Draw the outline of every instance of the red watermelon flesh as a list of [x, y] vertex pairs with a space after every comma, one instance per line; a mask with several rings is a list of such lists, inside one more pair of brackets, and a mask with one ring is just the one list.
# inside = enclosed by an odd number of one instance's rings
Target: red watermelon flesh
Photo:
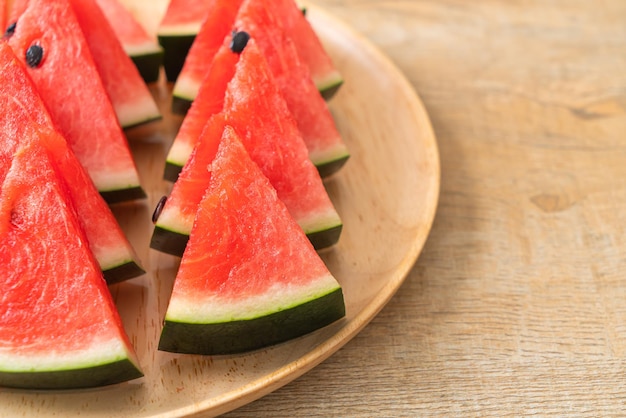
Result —
[[26, 53], [31, 46], [38, 45], [43, 49], [43, 58], [36, 68], [28, 67], [28, 71], [60, 132], [64, 136], [101, 193], [109, 203], [146, 197], [141, 188], [138, 173], [125, 136], [118, 122], [112, 105], [96, 69], [86, 41], [70, 5], [66, 0], [50, 2], [43, 0], [31, 0], [26, 10], [18, 19], [15, 31], [8, 41], [18, 57], [25, 62]]
[[[126, 335], [106, 284], [89, 248], [66, 191], [58, 180], [58, 174], [43, 147], [35, 141], [16, 150], [0, 190], [0, 386], [31, 388], [69, 388], [98, 386], [133, 379], [141, 376], [136, 355]], [[25, 135], [31, 136], [44, 135], [31, 124], [22, 128]]]
[[340, 287], [277, 195], [275, 190], [256, 164], [251, 159], [232, 128], [226, 126], [214, 161], [209, 167], [211, 174], [210, 184], [199, 205], [188, 245], [184, 253], [174, 284], [158, 349], [179, 352], [205, 354], [224, 354], [256, 349], [303, 335], [337, 320], [346, 314]]
[[[276, 85], [275, 81], [264, 57], [251, 38], [241, 55], [233, 78], [228, 85], [225, 96], [223, 116], [227, 124], [231, 125], [242, 139], [250, 155], [277, 190], [278, 195], [317, 248], [333, 245], [339, 237], [341, 221], [325, 189], [319, 174], [309, 159], [306, 148], [295, 123]], [[170, 233], [188, 236], [193, 222], [193, 215], [202, 196], [199, 191], [207, 188], [209, 176], [188, 174], [193, 172], [202, 173], [206, 164], [205, 157], [210, 161], [213, 156], [193, 157], [194, 153], [200, 153], [203, 148], [214, 153], [221, 136], [218, 129], [211, 129], [211, 123], [202, 133], [190, 160], [183, 169], [157, 221], [151, 246], [180, 256], [184, 248], [168, 249], [161, 235]], [[195, 158], [200, 161], [200, 168], [193, 167]], [[198, 186], [201, 181], [204, 187]]]
[[198, 95], [192, 104], [173, 142], [166, 159], [166, 166], [164, 174], [165, 180], [176, 181], [182, 168], [189, 158], [207, 120], [210, 116], [221, 111], [223, 107], [225, 93], [228, 83], [235, 74], [236, 65], [239, 59], [239, 53], [232, 52], [229, 46], [231, 37], [229, 35], [223, 44], [214, 56], [210, 67], [203, 81]]
[[98, 4], [112, 28], [126, 53], [130, 56], [138, 69], [145, 82], [149, 83], [156, 82], [159, 76], [159, 72], [163, 58], [163, 50], [158, 44], [155, 37], [149, 35], [144, 27], [126, 7], [117, 0], [96, 0]]
[[[343, 82], [342, 76], [334, 66], [317, 35], [303, 13], [294, 0], [273, 0], [268, 2], [275, 19], [295, 43], [298, 55], [308, 68], [316, 88], [320, 91], [325, 99], [331, 98]], [[194, 100], [200, 87], [201, 82], [210, 64], [211, 49], [210, 45], [218, 44], [224, 36], [221, 30], [216, 30], [221, 25], [212, 25], [205, 29], [206, 21], [198, 33], [194, 42], [188, 53], [182, 70], [178, 77], [173, 93], [177, 110], [183, 111], [189, 106], [184, 104]], [[217, 0], [212, 0], [219, 4], [214, 7], [215, 10], [226, 7], [240, 6], [243, 1]], [[224, 23], [229, 21], [231, 15], [227, 14]], [[209, 12], [209, 16], [214, 13]]]
[[161, 118], [161, 114], [151, 93], [133, 62], [124, 50], [113, 29], [95, 0], [69, 0], [87, 42], [97, 70], [115, 110], [119, 123], [124, 129]]
[[4, 32], [7, 26], [8, 14], [8, 10], [7, 1], [5, 0], [0, 0], [0, 28], [4, 34]]
[[294, 42], [298, 55], [308, 68], [314, 83], [325, 99], [329, 99], [335, 94], [339, 87], [343, 82], [342, 76], [334, 65], [330, 57], [326, 52], [321, 42], [310, 23], [306, 18], [306, 14], [300, 9], [294, 0], [272, 0], [270, 3], [273, 17], [282, 25], [285, 31]]
[[224, 43], [224, 38], [232, 31], [232, 27], [239, 8], [243, 0], [210, 0], [208, 12], [185, 59], [184, 64], [173, 88], [173, 110], [178, 113], [185, 114], [197, 94], [200, 87], [199, 83], [210, 68], [213, 57]]
[[309, 151], [310, 158], [319, 169], [323, 176], [331, 174], [338, 170], [347, 160], [349, 153], [338, 131], [327, 104], [318, 91], [312, 80], [307, 66], [300, 60], [294, 43], [272, 14], [263, 0], [245, 0], [240, 9], [235, 25], [236, 30], [244, 30], [254, 38], [267, 59], [281, 91], [290, 110], [293, 114]]
[[164, 48], [164, 55], [163, 62], [167, 80], [172, 82], [176, 80], [183, 66], [187, 54], [208, 12], [213, 0], [170, 0], [165, 13], [157, 29], [157, 35], [159, 43]]
[[[63, 184], [67, 189], [77, 212], [81, 225], [84, 229], [90, 248], [94, 254], [108, 282], [113, 283], [140, 275], [144, 273], [137, 256], [107, 204], [100, 195], [86, 172], [63, 138], [55, 131], [47, 111], [25, 69], [15, 56], [7, 43], [0, 43], [0, 120], [0, 131], [6, 135], [0, 146], [0, 154], [9, 160], [19, 146], [39, 141], [48, 151], [62, 175]], [[46, 132], [45, 136], [30, 137], [22, 131], [27, 125], [34, 125], [42, 132]]]

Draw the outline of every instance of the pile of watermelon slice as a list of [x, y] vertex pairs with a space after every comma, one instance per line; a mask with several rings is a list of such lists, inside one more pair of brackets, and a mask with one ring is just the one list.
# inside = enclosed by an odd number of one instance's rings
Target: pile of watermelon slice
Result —
[[[150, 247], [181, 257], [159, 344], [159, 350], [210, 355], [239, 353], [262, 348], [307, 334], [342, 318], [346, 314], [341, 287], [315, 251], [336, 244], [343, 226], [321, 179], [339, 170], [349, 156], [325, 102], [342, 82], [304, 15], [292, 0], [207, 0], [203, 2], [172, 0], [159, 29], [160, 47], [144, 41], [140, 54], [152, 56], [151, 66], [164, 64], [166, 79], [172, 81], [181, 73], [173, 87], [173, 109], [187, 113], [165, 163], [164, 178], [173, 181], [172, 193], [161, 201], [153, 216], [155, 227]], [[141, 264], [108, 206], [145, 197], [124, 130], [162, 117], [146, 84], [155, 81], [153, 70], [143, 72], [118, 21], [138, 22], [114, 0], [14, 0], [9, 10], [0, 1], [0, 20], [7, 28], [0, 45], [0, 366], [0, 386], [27, 388], [82, 388], [118, 383], [143, 376], [140, 365], [106, 285], [144, 274]], [[162, 42], [178, 28], [196, 28], [185, 34], [192, 42], [175, 53], [178, 64], [167, 63], [177, 43]], [[176, 11], [192, 9], [192, 3], [204, 9], [202, 21], [185, 25], [185, 15]], [[177, 97], [177, 87], [193, 85], [193, 93]], [[207, 65], [198, 63], [203, 51]]]

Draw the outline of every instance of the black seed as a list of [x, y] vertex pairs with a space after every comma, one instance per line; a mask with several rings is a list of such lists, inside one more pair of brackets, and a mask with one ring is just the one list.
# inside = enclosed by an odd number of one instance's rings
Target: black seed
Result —
[[156, 223], [163, 209], [167, 199], [167, 196], [163, 196], [159, 201], [156, 206], [152, 216], [152, 223]]
[[7, 38], [14, 34], [16, 27], [16, 22], [13, 22], [7, 27], [3, 37], [7, 37]]
[[230, 48], [232, 52], [237, 53], [241, 53], [247, 44], [249, 40], [250, 36], [246, 31], [240, 31], [233, 34], [232, 40], [230, 44]]
[[307, 8], [305, 7], [304, 6], [301, 10], [302, 13], [305, 17], [307, 13]]
[[34, 44], [27, 49], [25, 56], [26, 62], [31, 68], [35, 68], [39, 66], [43, 57], [43, 49], [40, 45]]

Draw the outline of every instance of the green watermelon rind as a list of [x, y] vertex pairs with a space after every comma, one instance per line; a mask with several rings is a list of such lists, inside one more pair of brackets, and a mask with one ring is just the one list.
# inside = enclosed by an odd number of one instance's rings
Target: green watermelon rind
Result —
[[160, 69], [163, 64], [164, 56], [164, 51], [162, 47], [155, 43], [147, 43], [139, 46], [125, 47], [125, 51], [134, 63], [143, 79], [147, 83], [153, 83], [158, 81], [160, 73]]
[[127, 358], [123, 358], [109, 363], [86, 366], [81, 368], [50, 370], [6, 371], [0, 369], [0, 386], [6, 387], [26, 389], [75, 389], [106, 386], [139, 378], [143, 376], [134, 363]]
[[162, 50], [157, 52], [141, 54], [128, 54], [137, 68], [145, 83], [154, 83], [158, 81], [163, 60], [164, 54]]
[[196, 33], [191, 33], [187, 34], [183, 33], [173, 34], [169, 34], [169, 32], [158, 33], [157, 39], [163, 50], [163, 66], [165, 71], [167, 82], [175, 82], [181, 71], [187, 54], [196, 36]]
[[109, 204], [113, 204], [131, 201], [141, 199], [145, 199], [147, 195], [141, 186], [129, 186], [131, 187], [111, 190], [99, 190], [100, 193], [104, 200]]
[[114, 284], [133, 278], [140, 276], [147, 272], [134, 260], [130, 259], [115, 265], [105, 265], [101, 264], [100, 266], [103, 272], [103, 275], [107, 284]]
[[345, 316], [345, 307], [342, 288], [334, 287], [325, 292], [298, 301], [280, 310], [260, 311], [256, 315], [245, 319], [225, 320], [218, 322], [199, 322], [197, 318], [178, 318], [166, 315], [158, 349], [164, 351], [192, 354], [215, 355], [236, 354], [260, 349], [300, 337], [334, 323]]
[[342, 85], [344, 81], [341, 75], [337, 72], [332, 74], [332, 76], [324, 80], [316, 80], [315, 82], [316, 86], [323, 98], [327, 101], [331, 99], [337, 92]]
[[41, 389], [65, 389], [95, 387], [118, 383], [142, 377], [143, 375], [134, 354], [115, 336], [111, 340], [95, 341], [81, 349], [65, 352], [62, 343], [39, 355], [31, 352], [19, 353], [12, 352], [0, 353], [0, 386], [18, 388]]

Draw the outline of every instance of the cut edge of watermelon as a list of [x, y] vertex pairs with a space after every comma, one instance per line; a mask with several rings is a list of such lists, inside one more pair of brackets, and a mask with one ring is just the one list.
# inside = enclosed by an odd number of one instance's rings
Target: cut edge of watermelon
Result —
[[140, 276], [146, 273], [145, 269], [139, 264], [137, 260], [130, 257], [125, 257], [124, 260], [120, 261], [98, 260], [103, 273], [103, 275], [107, 284], [113, 284], [117, 283]]
[[71, 367], [77, 369], [108, 364], [117, 362], [121, 360], [128, 360], [132, 363], [138, 363], [134, 356], [122, 342], [117, 338], [113, 338], [109, 341], [102, 341], [100, 338], [93, 341], [90, 346], [80, 351], [57, 352], [53, 349], [48, 350], [39, 354], [32, 353], [26, 350], [23, 354], [12, 352], [8, 354], [0, 351], [0, 370], [7, 372], [22, 372], [35, 371], [46, 372], [67, 370]]
[[[345, 316], [345, 306], [342, 289], [331, 275], [320, 279], [322, 283], [298, 289], [289, 289], [282, 287], [274, 293], [275, 297], [266, 299], [266, 294], [247, 299], [231, 310], [217, 311], [209, 307], [211, 300], [207, 299], [199, 305], [186, 301], [170, 302], [160, 339], [158, 349], [164, 351], [217, 355], [224, 354], [233, 354], [255, 350], [297, 338], [336, 322]], [[205, 308], [215, 312], [215, 316], [193, 316], [193, 313], [199, 314]], [[236, 314], [239, 308], [247, 312], [246, 316]], [[288, 305], [283, 304], [293, 296], [297, 298]], [[291, 297], [285, 297], [285, 290]], [[229, 318], [228, 312], [234, 315]], [[242, 335], [250, 336], [244, 339]], [[193, 323], [182, 322], [189, 320]]]
[[130, 195], [131, 196], [136, 194], [135, 189], [143, 190], [141, 189], [141, 185], [137, 171], [133, 169], [129, 169], [124, 171], [118, 171], [114, 173], [107, 172], [102, 174], [94, 171], [90, 172], [91, 177], [98, 190], [103, 194], [116, 194], [121, 193]]
[[278, 312], [294, 308], [313, 299], [320, 298], [339, 289], [339, 285], [333, 276], [329, 273], [321, 277], [315, 278], [305, 285], [288, 285], [275, 283], [266, 292], [236, 301], [227, 297], [222, 297], [218, 294], [208, 295], [200, 295], [194, 294], [194, 298], [185, 298], [179, 295], [171, 300], [166, 313], [165, 321], [201, 324], [214, 324], [233, 321], [251, 320]]
[[52, 349], [38, 355], [31, 352], [20, 354], [14, 353], [6, 354], [0, 353], [0, 385], [8, 387], [36, 389], [63, 389], [92, 387], [113, 384], [143, 377], [136, 355], [117, 338], [107, 342], [94, 341], [90, 347], [79, 352], [73, 351], [65, 353], [56, 352]]
[[152, 96], [145, 96], [141, 102], [135, 101], [131, 103], [118, 104], [114, 105], [115, 110], [122, 128], [127, 129], [151, 122], [159, 120], [163, 118], [156, 104], [152, 98]]
[[332, 98], [343, 84], [344, 80], [342, 76], [337, 70], [323, 78], [315, 78], [314, 82], [318, 90], [324, 99], [328, 101]]

